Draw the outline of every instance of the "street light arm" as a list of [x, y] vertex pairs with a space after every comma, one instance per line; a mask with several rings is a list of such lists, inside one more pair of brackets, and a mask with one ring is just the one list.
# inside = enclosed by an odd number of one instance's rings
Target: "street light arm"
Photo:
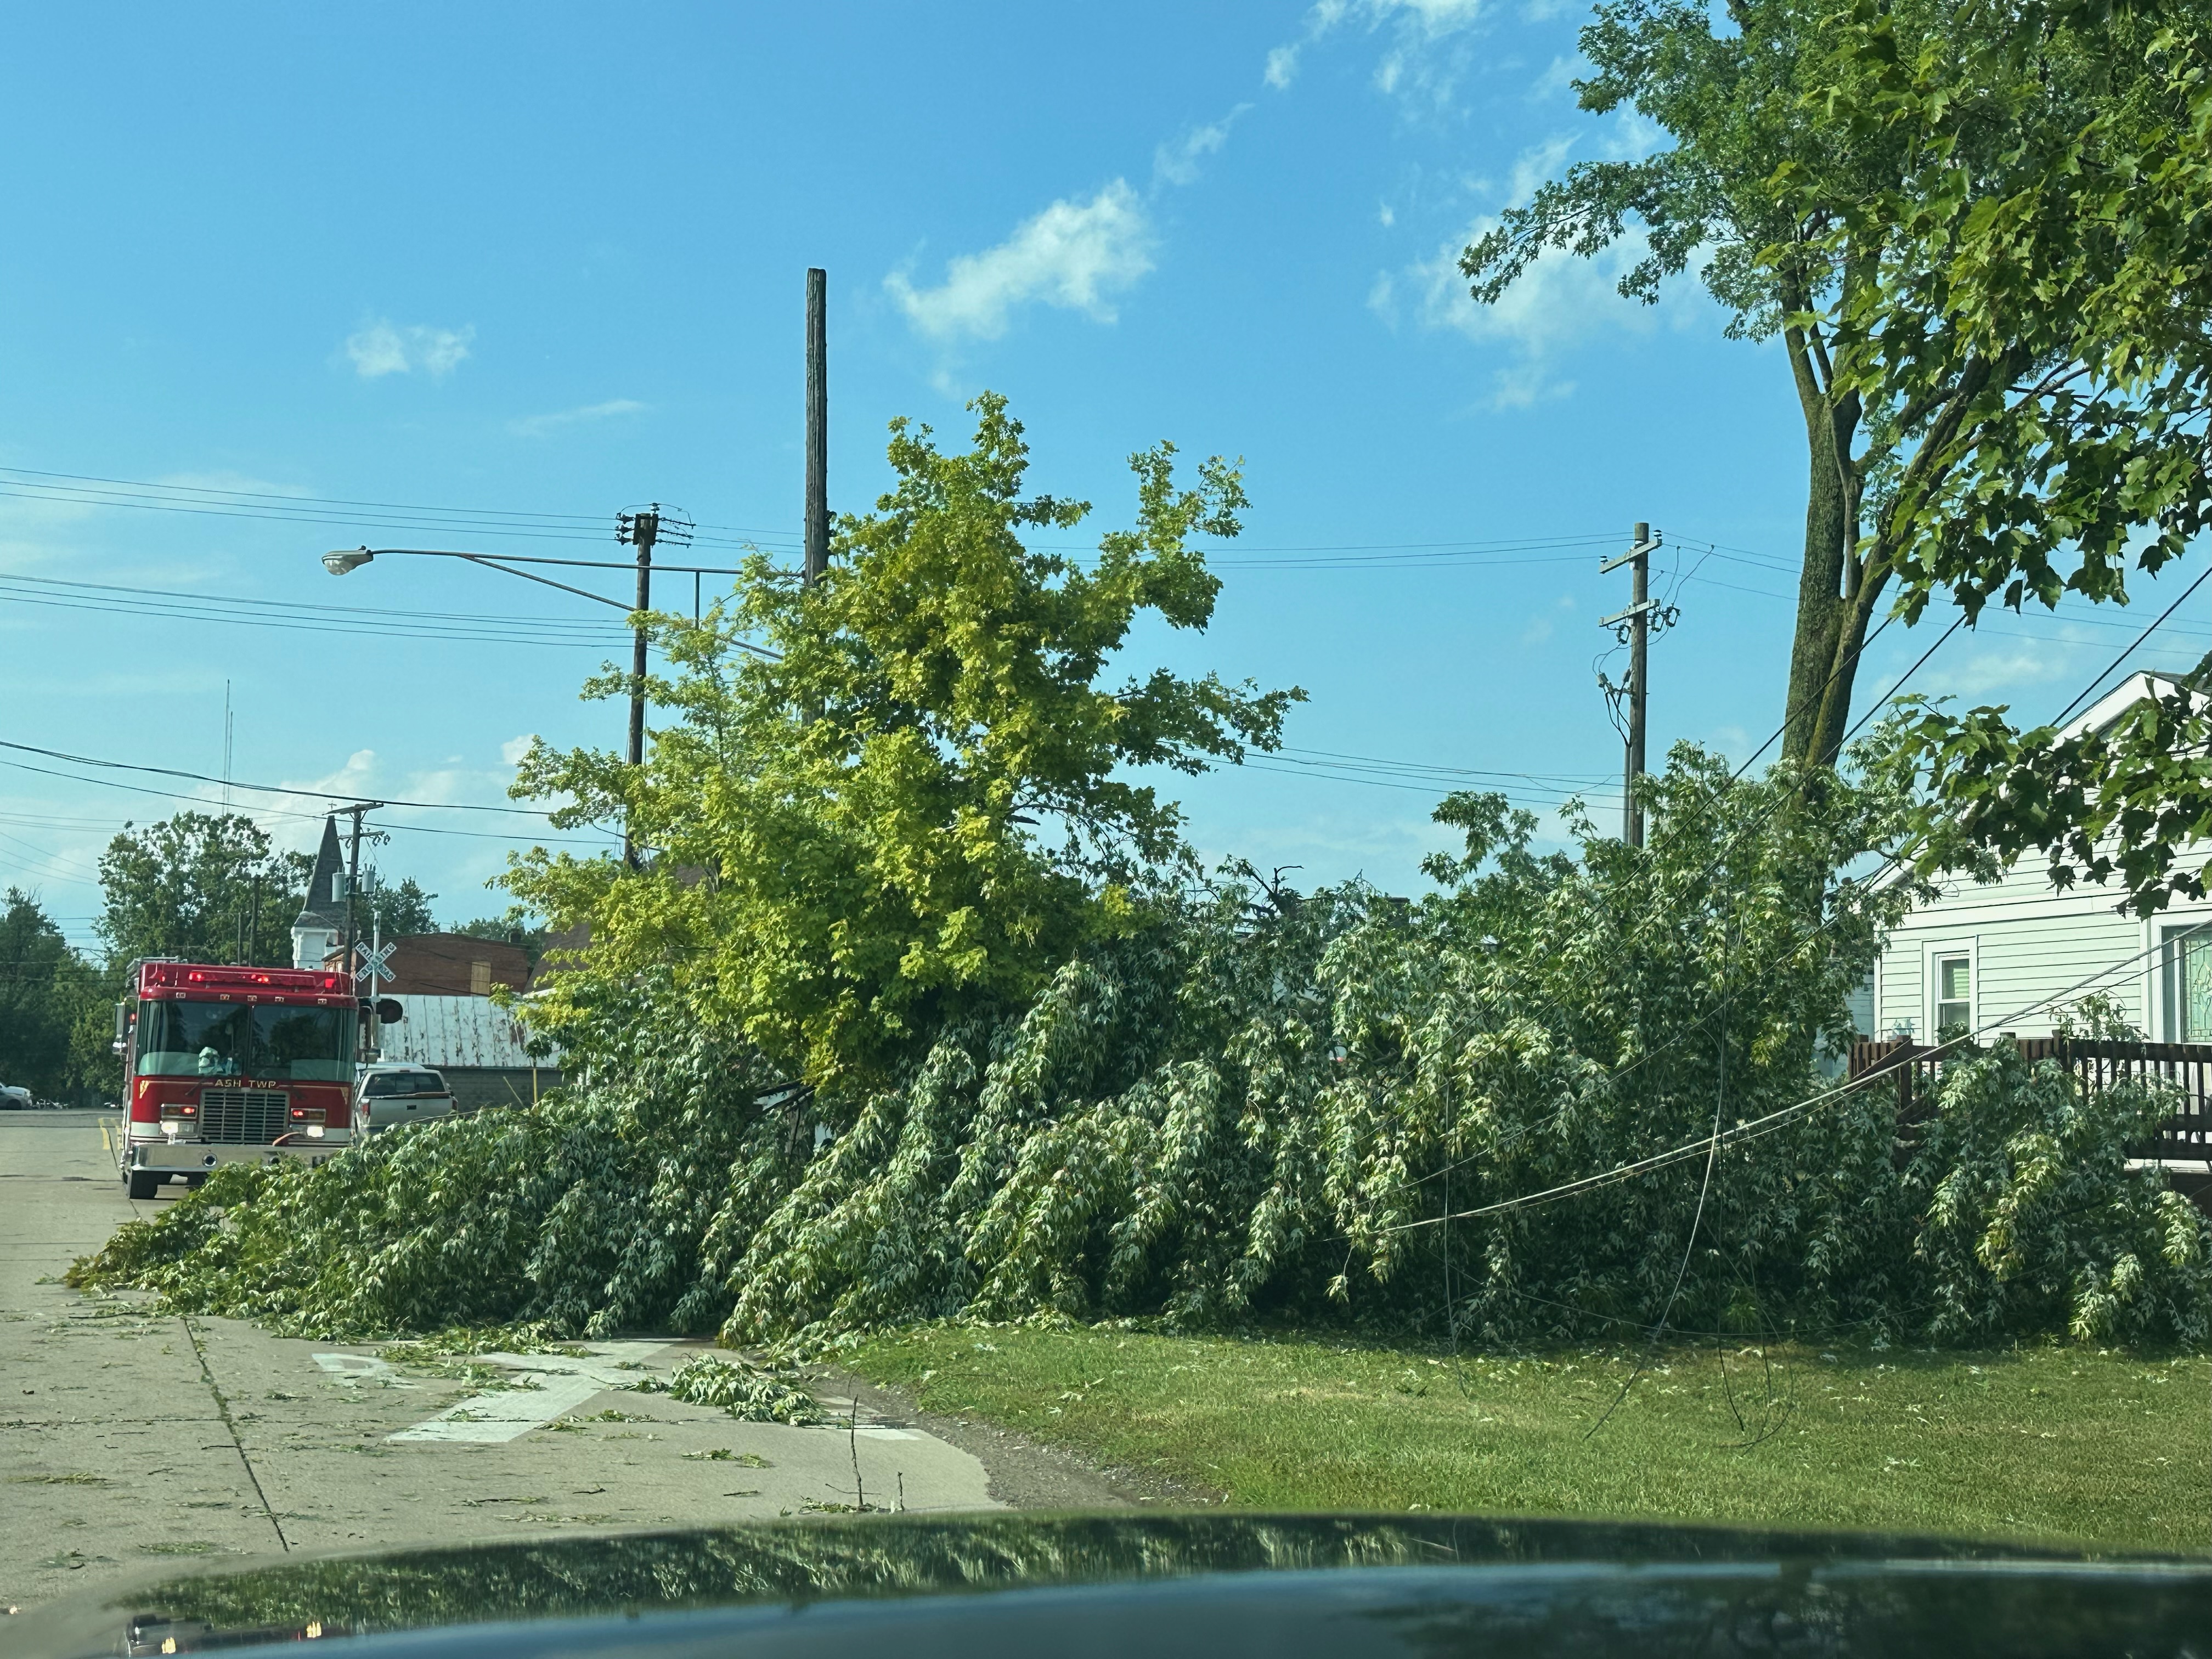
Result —
[[[478, 558], [484, 556], [452, 550], [369, 549], [365, 546], [357, 550], [345, 550], [325, 556], [325, 562], [342, 560], [349, 570], [376, 556], [424, 556]], [[527, 564], [630, 571], [635, 569], [634, 561], [587, 560], [504, 554], [495, 556], [511, 564]], [[697, 567], [656, 562], [653, 568], [659, 573], [738, 575], [747, 574], [738, 568]], [[780, 577], [795, 577], [800, 573], [779, 570], [772, 573]], [[333, 566], [332, 574], [345, 574]]]
[[[436, 556], [463, 560], [595, 601], [629, 613], [633, 607], [623, 602], [514, 568], [514, 562], [459, 550], [392, 549], [372, 550], [364, 547], [356, 550], [340, 550], [324, 555], [324, 563], [332, 574], [343, 575], [379, 556]], [[589, 561], [531, 559], [522, 562], [627, 569], [635, 566]], [[739, 639], [731, 641], [739, 648], [766, 660], [781, 661], [781, 653]], [[690, 567], [655, 567], [670, 571], [690, 570]], [[698, 574], [743, 574], [738, 572], [702, 571]]]
[[477, 564], [613, 606], [628, 613], [633, 608], [625, 603], [500, 563], [483, 556], [458, 553], [457, 556]]

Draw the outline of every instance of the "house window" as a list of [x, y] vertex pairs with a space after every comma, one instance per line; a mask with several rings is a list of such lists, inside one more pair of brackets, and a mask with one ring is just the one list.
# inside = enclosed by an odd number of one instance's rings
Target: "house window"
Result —
[[2212, 923], [2165, 931], [2166, 1021], [2169, 1042], [2212, 1042]]
[[1936, 995], [1935, 1022], [1938, 1041], [1972, 1030], [1972, 973], [1971, 956], [1964, 954], [1941, 956], [1934, 961]]
[[471, 961], [470, 974], [470, 991], [472, 995], [489, 995], [491, 987], [490, 965], [487, 961]]

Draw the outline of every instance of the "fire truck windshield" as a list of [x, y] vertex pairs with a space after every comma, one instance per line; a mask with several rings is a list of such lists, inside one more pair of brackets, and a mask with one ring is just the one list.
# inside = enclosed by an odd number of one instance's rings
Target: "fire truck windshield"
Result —
[[186, 1076], [325, 1081], [352, 1080], [356, 1015], [351, 1008], [315, 1008], [161, 1000], [141, 1003], [137, 1031], [137, 1073], [141, 1076]]

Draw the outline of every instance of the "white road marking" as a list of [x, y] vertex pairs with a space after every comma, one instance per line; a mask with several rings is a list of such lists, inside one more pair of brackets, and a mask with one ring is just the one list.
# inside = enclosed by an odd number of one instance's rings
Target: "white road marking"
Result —
[[[392, 1367], [381, 1358], [371, 1356], [319, 1352], [310, 1356], [317, 1365], [343, 1385], [356, 1386], [365, 1381], [389, 1382], [395, 1375]], [[410, 1388], [415, 1385], [400, 1383], [392, 1385]]]
[[435, 1418], [386, 1437], [390, 1442], [431, 1442], [493, 1443], [507, 1442], [558, 1417], [605, 1390], [606, 1385], [595, 1377], [525, 1375], [518, 1378], [517, 1389], [471, 1396]]
[[603, 1391], [629, 1387], [645, 1373], [619, 1366], [619, 1359], [639, 1360], [668, 1345], [653, 1342], [595, 1344], [590, 1359], [548, 1354], [526, 1356], [502, 1352], [473, 1356], [475, 1361], [517, 1370], [519, 1387], [471, 1396], [438, 1416], [386, 1437], [387, 1441], [462, 1443], [507, 1443], [567, 1413]]

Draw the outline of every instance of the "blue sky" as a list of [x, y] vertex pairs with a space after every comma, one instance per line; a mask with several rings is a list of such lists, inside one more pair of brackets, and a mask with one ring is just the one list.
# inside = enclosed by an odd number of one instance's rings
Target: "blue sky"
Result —
[[[1095, 501], [1098, 529], [1127, 521], [1128, 453], [1157, 441], [1243, 457], [1254, 506], [1206, 636], [1139, 639], [1132, 658], [1305, 688], [1284, 759], [1181, 787], [1201, 848], [1413, 890], [1436, 788], [1407, 773], [1346, 775], [1331, 756], [1481, 772], [1547, 811], [1580, 779], [1608, 793], [1620, 752], [1591, 670], [1626, 585], [1596, 565], [1643, 519], [1677, 543], [1661, 563], [1681, 622], [1654, 650], [1653, 735], [1747, 753], [1778, 718], [1802, 503], [1802, 437], [1778, 353], [1723, 339], [1715, 307], [1690, 283], [1650, 309], [1618, 301], [1605, 269], [1552, 262], [1495, 312], [1468, 303], [1450, 263], [1474, 229], [1575, 158], [1646, 149], [1656, 134], [1573, 108], [1577, 8], [1437, 0], [1198, 7], [292, 6], [40, 9], [17, 16], [0, 76], [10, 228], [0, 244], [0, 737], [82, 754], [217, 774], [229, 683], [239, 780], [434, 801], [499, 804], [520, 739], [618, 744], [621, 711], [576, 701], [577, 684], [622, 643], [614, 611], [465, 566], [392, 560], [335, 582], [316, 561], [326, 547], [410, 538], [341, 501], [457, 508], [415, 540], [586, 559], [619, 556], [601, 526], [641, 501], [678, 502], [723, 540], [790, 545], [799, 521], [803, 271], [830, 270], [833, 507], [865, 507], [884, 483], [884, 423], [908, 414], [957, 439], [975, 391], [1003, 391], [1030, 429], [1036, 487]], [[34, 887], [81, 941], [98, 906], [92, 866], [115, 829], [176, 811], [180, 801], [0, 766], [0, 882]], [[2048, 714], [2129, 636], [2108, 618], [1999, 620], [1941, 652], [1915, 685]], [[509, 817], [396, 811], [383, 867], [422, 879], [449, 920], [495, 911]], [[1863, 702], [1925, 647], [1927, 627], [1873, 650]], [[264, 819], [288, 842], [309, 845], [319, 821], [306, 799]], [[2143, 661], [2194, 660], [2203, 619]]]

